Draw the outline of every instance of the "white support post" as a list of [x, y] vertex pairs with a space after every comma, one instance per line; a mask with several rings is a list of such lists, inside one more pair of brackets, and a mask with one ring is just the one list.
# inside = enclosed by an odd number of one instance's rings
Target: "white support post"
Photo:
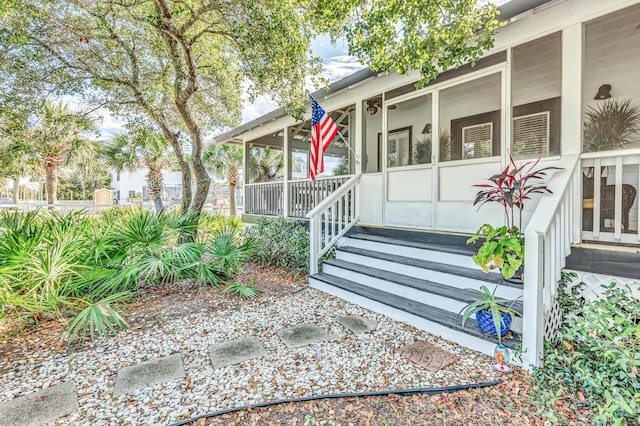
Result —
[[623, 165], [622, 156], [617, 156], [615, 159], [615, 185], [614, 189], [615, 193], [614, 212], [614, 238], [619, 241], [622, 237], [622, 193]]
[[363, 109], [361, 101], [357, 101], [355, 105], [353, 125], [353, 140], [350, 136], [350, 142], [355, 153], [355, 166], [353, 170], [355, 174], [361, 174], [364, 172], [363, 145], [364, 141], [363, 134]]
[[540, 366], [542, 361], [544, 338], [544, 320], [543, 298], [544, 272], [544, 240], [543, 235], [536, 233], [528, 233], [525, 238], [525, 252], [530, 254], [535, 252], [535, 255], [529, 255], [525, 264], [525, 273], [526, 279], [524, 284], [523, 301], [523, 340], [522, 347], [523, 353], [522, 357], [523, 365], [526, 369], [532, 366]]
[[283, 193], [283, 217], [289, 217], [290, 213], [290, 205], [289, 182], [291, 171], [291, 164], [289, 134], [289, 129], [285, 128], [283, 131], [283, 139], [284, 161], [284, 170]]
[[[582, 150], [582, 125], [583, 106], [582, 101], [582, 85], [584, 45], [583, 24], [578, 23], [564, 29], [562, 33], [562, 81], [561, 104], [561, 155], [572, 154], [580, 154]], [[570, 201], [572, 205], [572, 234], [571, 238], [573, 243], [580, 243], [582, 239], [582, 182], [579, 178], [574, 183], [574, 197]]]
[[321, 227], [320, 224], [322, 216], [310, 218], [310, 275], [318, 273], [318, 257], [321, 234], [320, 231]]

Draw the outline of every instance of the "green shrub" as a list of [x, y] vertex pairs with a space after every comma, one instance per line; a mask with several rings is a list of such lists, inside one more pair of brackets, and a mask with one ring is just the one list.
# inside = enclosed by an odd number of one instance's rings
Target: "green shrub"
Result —
[[140, 282], [158, 285], [187, 279], [198, 284], [219, 286], [228, 283], [247, 256], [251, 244], [242, 238], [241, 227], [237, 221], [203, 215], [198, 240], [191, 242], [181, 242], [179, 236], [191, 233], [200, 225], [191, 217], [173, 213], [157, 215], [138, 208], [110, 210], [101, 215], [91, 215], [82, 212], [65, 214], [44, 211], [36, 213], [0, 212], [0, 319], [53, 317], [63, 314], [75, 317], [68, 325], [64, 336], [69, 340], [82, 339], [88, 334], [105, 336], [115, 332], [117, 327], [126, 328], [126, 322], [114, 308], [138, 294]]
[[309, 273], [309, 234], [307, 229], [297, 221], [292, 221], [281, 218], [260, 218], [255, 225], [246, 228], [245, 235], [254, 241], [255, 248], [251, 253], [251, 259], [260, 264], [274, 266], [287, 269], [295, 273]]
[[588, 424], [635, 425], [640, 408], [640, 302], [630, 295], [630, 287], [613, 284], [606, 286], [603, 298], [587, 303], [581, 303], [581, 299], [571, 296], [563, 289], [562, 303], [566, 305], [567, 311], [555, 342], [545, 342], [545, 352], [544, 367], [535, 370], [533, 377], [535, 391], [534, 396], [547, 420], [553, 424], [569, 422], [555, 404], [569, 395], [574, 413], [579, 413], [583, 417], [576, 420]]

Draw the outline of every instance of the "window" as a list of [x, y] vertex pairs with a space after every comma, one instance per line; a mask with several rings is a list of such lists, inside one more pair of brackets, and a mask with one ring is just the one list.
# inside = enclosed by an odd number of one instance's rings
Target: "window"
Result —
[[513, 107], [512, 136], [511, 153], [515, 159], [535, 158], [541, 156], [556, 155], [560, 154], [560, 97], [556, 97]]
[[513, 154], [514, 158], [526, 158], [535, 157], [541, 155], [548, 155], [549, 151], [549, 133], [550, 113], [547, 111], [513, 118]]
[[489, 122], [462, 128], [463, 159], [488, 157], [492, 156], [492, 146], [493, 122]]
[[[395, 167], [404, 166], [412, 164], [412, 150], [411, 135], [412, 137], [411, 126], [399, 129], [389, 131], [387, 141], [387, 167]], [[379, 145], [381, 145], [381, 134], [378, 134]]]

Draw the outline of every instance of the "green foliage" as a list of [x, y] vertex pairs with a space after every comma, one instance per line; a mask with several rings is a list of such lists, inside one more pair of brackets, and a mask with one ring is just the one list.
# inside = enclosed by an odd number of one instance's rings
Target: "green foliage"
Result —
[[504, 278], [508, 279], [513, 277], [518, 269], [524, 264], [524, 238], [521, 237], [516, 226], [514, 233], [506, 226], [495, 228], [489, 224], [483, 224], [472, 237], [467, 240], [467, 244], [475, 243], [483, 233], [485, 236], [485, 240], [481, 247], [478, 249], [477, 254], [472, 256], [473, 261], [486, 273], [499, 267]]
[[79, 300], [78, 308], [82, 309], [77, 314], [74, 319], [67, 324], [63, 333], [63, 339], [70, 341], [74, 341], [85, 337], [89, 333], [91, 340], [98, 336], [106, 336], [110, 334], [116, 334], [116, 328], [127, 328], [128, 326], [120, 314], [116, 312], [112, 304], [116, 304], [131, 296], [129, 292], [124, 292], [111, 295], [94, 303], [83, 300]]
[[254, 226], [247, 227], [245, 235], [254, 241], [255, 248], [252, 252], [251, 259], [256, 262], [265, 265], [269, 265], [288, 269], [295, 273], [308, 273], [309, 267], [309, 232], [300, 222], [286, 220], [282, 218], [260, 218]]
[[512, 317], [521, 315], [516, 311], [512, 307], [516, 300], [508, 300], [495, 297], [495, 293], [498, 287], [497, 285], [492, 292], [487, 287], [483, 285], [480, 290], [472, 289], [466, 289], [479, 295], [460, 311], [459, 315], [462, 315], [462, 327], [470, 317], [480, 311], [487, 311], [491, 313], [493, 317], [494, 326], [497, 331], [498, 343], [501, 343], [501, 336], [499, 331], [503, 322], [501, 313], [509, 313]]
[[229, 281], [246, 258], [252, 243], [243, 239], [238, 221], [202, 216], [202, 231], [197, 242], [181, 242], [179, 237], [185, 230], [197, 230], [198, 224], [193, 215], [180, 215], [176, 213], [156, 215], [140, 209], [128, 208], [108, 211], [99, 216], [78, 212], [65, 215], [47, 211], [23, 213], [13, 211], [0, 213], [0, 318], [12, 317], [33, 318], [45, 316], [71, 315], [76, 317], [66, 326], [64, 337], [69, 340], [82, 339], [87, 334], [105, 336], [127, 325], [116, 310], [118, 304], [136, 295], [141, 281], [151, 284], [160, 285], [185, 279], [194, 281], [199, 284], [219, 286]]
[[635, 424], [640, 407], [640, 302], [632, 297], [630, 287], [612, 283], [606, 287], [603, 296], [597, 300], [586, 303], [575, 296], [575, 288], [568, 292], [565, 282], [560, 289], [566, 309], [564, 318], [555, 341], [545, 341], [545, 365], [535, 370], [532, 380], [535, 386], [534, 397], [537, 401], [542, 413], [552, 424], [569, 423], [557, 406], [558, 400], [568, 395], [578, 395], [568, 402], [576, 412], [583, 413], [578, 422], [584, 424], [609, 425]]
[[414, 148], [413, 159], [413, 164], [426, 164], [431, 163], [432, 149], [431, 137], [426, 136], [417, 140]]
[[500, 25], [496, 18], [495, 5], [469, 0], [446, 2], [435, 0], [414, 0], [398, 1], [376, 0], [363, 1], [347, 0], [319, 0], [316, 12], [320, 17], [318, 24], [329, 28], [337, 22], [346, 22], [344, 30], [349, 46], [349, 52], [375, 71], [396, 71], [403, 76], [412, 70], [419, 70], [424, 78], [422, 84], [436, 77], [439, 72], [454, 68], [465, 63], [477, 61], [485, 51], [493, 47], [493, 37]]
[[259, 296], [260, 292], [259, 290], [255, 288], [255, 283], [253, 279], [250, 285], [245, 285], [237, 283], [229, 283], [229, 291], [232, 293], [245, 299], [251, 299], [255, 298]]
[[636, 141], [640, 132], [640, 106], [633, 104], [630, 99], [622, 100], [617, 98], [613, 98], [597, 104], [596, 107], [588, 106], [585, 114], [585, 120], [583, 129], [583, 146], [584, 152], [589, 152], [611, 150], [623, 148]]

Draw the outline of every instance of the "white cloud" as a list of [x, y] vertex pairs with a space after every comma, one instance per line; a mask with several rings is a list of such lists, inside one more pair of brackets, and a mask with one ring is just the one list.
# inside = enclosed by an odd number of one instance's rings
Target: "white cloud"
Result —
[[[321, 76], [326, 78], [332, 83], [350, 75], [365, 67], [358, 62], [356, 58], [345, 54], [328, 57], [324, 62]], [[247, 96], [243, 93], [243, 106], [242, 123], [246, 123], [270, 112], [280, 107], [273, 99], [265, 96], [260, 96], [252, 103], [250, 103]], [[311, 79], [306, 83], [306, 89], [312, 92], [320, 88], [312, 86]]]
[[328, 78], [332, 82], [339, 80], [352, 74], [364, 67], [356, 58], [348, 55], [341, 55], [337, 56], [334, 56], [327, 59], [324, 64], [323, 76]]

